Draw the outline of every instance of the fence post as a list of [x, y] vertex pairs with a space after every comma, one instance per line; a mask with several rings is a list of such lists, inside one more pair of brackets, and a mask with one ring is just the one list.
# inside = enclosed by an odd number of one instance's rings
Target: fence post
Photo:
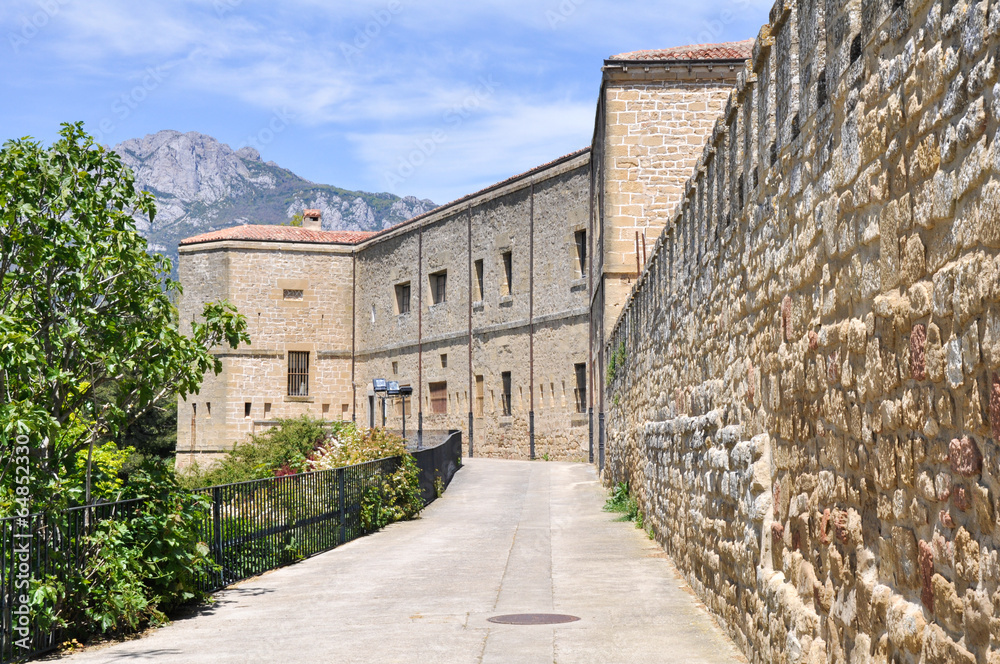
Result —
[[223, 584], [225, 581], [225, 574], [223, 564], [222, 537], [221, 514], [221, 487], [213, 487], [212, 494], [212, 498], [213, 504], [212, 508], [213, 518], [213, 535], [215, 554], [215, 561], [219, 567], [219, 571]]
[[345, 497], [345, 468], [342, 467], [337, 470], [338, 492], [338, 501], [340, 532], [340, 544], [346, 543]]

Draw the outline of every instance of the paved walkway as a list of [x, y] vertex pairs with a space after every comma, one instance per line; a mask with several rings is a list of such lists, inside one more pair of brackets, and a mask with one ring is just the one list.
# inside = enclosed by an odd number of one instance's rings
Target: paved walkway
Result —
[[[660, 549], [630, 523], [614, 522], [614, 516], [601, 511], [605, 496], [590, 465], [470, 459], [456, 477], [448, 491], [416, 521], [399, 524], [303, 562], [270, 573], [218, 594], [216, 603], [198, 616], [181, 619], [145, 638], [67, 657], [70, 662], [246, 663], [352, 662], [553, 664], [646, 662], [702, 664], [745, 661], [688, 590]], [[554, 626], [508, 626], [486, 622], [489, 616], [522, 612], [556, 612], [580, 616], [580, 622]]]

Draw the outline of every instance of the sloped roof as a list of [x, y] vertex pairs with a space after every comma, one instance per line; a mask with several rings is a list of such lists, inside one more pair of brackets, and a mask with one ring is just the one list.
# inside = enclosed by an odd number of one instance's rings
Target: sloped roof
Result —
[[749, 40], [711, 44], [689, 45], [660, 49], [633, 51], [612, 56], [608, 61], [688, 61], [711, 60], [745, 60], [751, 57], [755, 40]]
[[321, 244], [356, 244], [376, 234], [374, 232], [360, 231], [327, 231], [306, 229], [301, 227], [245, 224], [198, 235], [181, 240], [179, 244], [182, 246], [216, 241], [233, 240], [275, 242], [291, 242]]

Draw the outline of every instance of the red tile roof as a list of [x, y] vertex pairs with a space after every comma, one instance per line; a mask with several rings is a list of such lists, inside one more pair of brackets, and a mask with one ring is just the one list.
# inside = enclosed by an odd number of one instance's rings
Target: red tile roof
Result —
[[181, 240], [180, 245], [190, 245], [209, 242], [231, 240], [275, 242], [292, 242], [322, 244], [356, 244], [376, 234], [374, 232], [360, 231], [327, 231], [306, 229], [301, 227], [245, 224], [206, 233]]
[[665, 49], [634, 51], [612, 56], [608, 61], [686, 61], [709, 60], [745, 60], [751, 57], [755, 39], [713, 44], [690, 45], [673, 47]]

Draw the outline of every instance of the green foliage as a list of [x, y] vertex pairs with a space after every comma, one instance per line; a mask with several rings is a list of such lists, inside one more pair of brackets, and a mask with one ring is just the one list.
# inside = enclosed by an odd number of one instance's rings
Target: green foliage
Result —
[[171, 459], [176, 448], [177, 414], [178, 402], [175, 394], [168, 394], [159, 402], [152, 406], [126, 427], [116, 441], [120, 448], [133, 447], [136, 455], [167, 459]]
[[278, 474], [290, 474], [304, 470], [310, 454], [336, 431], [353, 423], [331, 423], [304, 415], [298, 418], [278, 420], [278, 424], [259, 434], [250, 435], [246, 441], [238, 444], [214, 466], [206, 470], [194, 466], [183, 473], [180, 479], [184, 485], [191, 488], [239, 482], [272, 477]]
[[[180, 331], [172, 299], [181, 288], [167, 277], [170, 262], [149, 253], [147, 243], [137, 231], [133, 215], [155, 220], [153, 197], [136, 189], [133, 175], [116, 154], [96, 144], [78, 123], [62, 125], [61, 138], [47, 150], [30, 138], [7, 142], [0, 151], [0, 388], [0, 446], [9, 446], [18, 434], [28, 435], [37, 450], [48, 440], [32, 490], [39, 509], [59, 505], [54, 495], [72, 487], [59, 479], [76, 464], [77, 452], [102, 440], [115, 439], [128, 425], [166, 395], [196, 393], [207, 371], [221, 372], [221, 361], [209, 351], [216, 346], [249, 343], [245, 319], [227, 302], [208, 303], [188, 337]], [[115, 385], [106, 398], [99, 395], [108, 385]]]
[[603, 507], [603, 511], [620, 513], [619, 521], [634, 521], [637, 529], [644, 529], [644, 518], [639, 508], [638, 502], [630, 491], [627, 483], [621, 482], [612, 491], [610, 496]]
[[303, 226], [304, 218], [302, 212], [297, 214], [293, 215], [291, 219], [286, 223], [281, 225], [286, 225], [294, 227], [299, 227]]
[[624, 369], [627, 361], [627, 353], [625, 341], [621, 341], [617, 349], [610, 354], [606, 372], [606, 385], [610, 386], [617, 376], [619, 369]]
[[[207, 517], [209, 505], [205, 497], [184, 492], [176, 484], [170, 472], [161, 465], [150, 465], [133, 473], [128, 486], [129, 497], [141, 499], [141, 506], [130, 514], [121, 514], [97, 523], [72, 547], [55, 554], [54, 566], [67, 570], [62, 578], [50, 576], [36, 583], [32, 597], [32, 606], [42, 625], [66, 629], [74, 636], [84, 639], [96, 634], [118, 635], [165, 622], [165, 611], [203, 596], [197, 586], [198, 577], [213, 570], [207, 544], [199, 540], [198, 525]], [[53, 516], [56, 529], [66, 533], [76, 533], [81, 523], [70, 524], [72, 517], [65, 512]]]
[[412, 456], [404, 453], [400, 467], [392, 474], [384, 478], [380, 487], [367, 489], [362, 498], [361, 509], [362, 527], [366, 530], [376, 530], [396, 521], [413, 519], [418, 515], [423, 506], [419, 483], [419, 470]]

